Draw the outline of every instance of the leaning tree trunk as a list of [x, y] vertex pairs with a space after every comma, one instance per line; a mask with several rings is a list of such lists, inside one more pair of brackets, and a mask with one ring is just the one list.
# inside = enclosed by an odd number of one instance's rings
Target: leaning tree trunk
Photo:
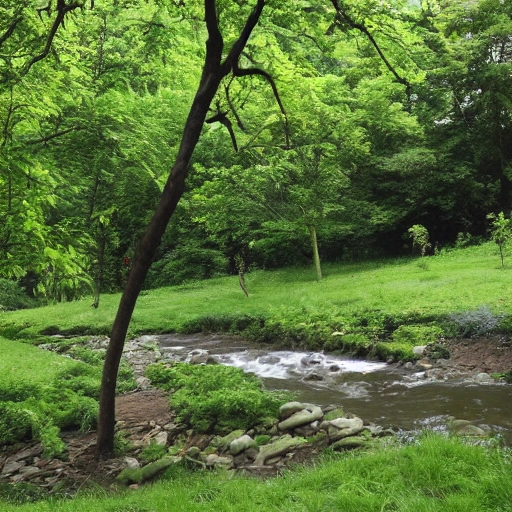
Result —
[[322, 280], [322, 275], [320, 259], [319, 255], [317, 237], [316, 233], [316, 229], [314, 225], [309, 225], [308, 227], [310, 234], [314, 263], [316, 272], [317, 280], [318, 281]]
[[223, 49], [223, 40], [218, 24], [215, 0], [205, 0], [205, 20], [208, 32], [208, 39], [206, 43], [206, 56], [200, 83], [185, 125], [179, 151], [163, 192], [157, 209], [136, 252], [130, 273], [128, 277], [113, 326], [104, 364], [100, 395], [100, 404], [96, 451], [98, 457], [107, 457], [113, 454], [115, 426], [115, 395], [117, 376], [127, 331], [138, 296], [156, 251], [170, 219], [183, 192], [191, 158], [199, 138], [209, 108], [223, 78], [238, 67], [238, 60], [245, 45], [262, 12], [266, 0], [258, 0], [243, 29], [223, 62], [221, 62]]

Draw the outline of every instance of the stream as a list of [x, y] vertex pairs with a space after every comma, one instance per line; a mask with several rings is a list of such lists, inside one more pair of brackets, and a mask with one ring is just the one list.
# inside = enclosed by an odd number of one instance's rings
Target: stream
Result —
[[406, 370], [401, 366], [372, 361], [364, 361], [319, 353], [270, 350], [269, 346], [257, 345], [237, 337], [217, 335], [161, 335], [146, 337], [158, 345], [164, 359], [181, 360], [190, 359], [192, 353], [197, 357], [211, 357], [221, 364], [239, 367], [262, 378], [267, 389], [295, 391], [298, 400], [319, 405], [335, 404], [343, 406], [344, 410], [379, 425], [409, 432], [429, 428], [436, 430], [445, 430], [448, 416], [468, 420], [485, 430], [500, 434], [508, 445], [512, 444], [512, 386], [499, 383], [479, 383], [472, 379], [461, 379], [433, 380], [425, 377], [425, 373], [414, 369]]

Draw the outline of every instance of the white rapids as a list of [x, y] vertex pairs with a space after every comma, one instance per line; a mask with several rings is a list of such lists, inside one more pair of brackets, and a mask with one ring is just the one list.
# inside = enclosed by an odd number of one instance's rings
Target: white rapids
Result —
[[341, 372], [345, 373], [350, 372], [363, 374], [383, 370], [387, 365], [382, 362], [373, 362], [358, 360], [354, 360], [317, 353], [282, 351], [274, 351], [268, 352], [262, 355], [249, 350], [242, 352], [215, 356], [219, 363], [240, 368], [246, 372], [254, 374], [261, 378], [288, 379], [292, 376], [300, 377], [315, 371], [336, 373]]

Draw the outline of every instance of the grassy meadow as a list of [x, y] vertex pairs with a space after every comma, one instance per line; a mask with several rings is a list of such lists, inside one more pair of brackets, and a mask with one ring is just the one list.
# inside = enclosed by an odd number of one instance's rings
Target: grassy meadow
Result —
[[[444, 252], [434, 257], [389, 260], [350, 264], [324, 264], [324, 280], [315, 282], [313, 268], [293, 268], [274, 271], [253, 271], [246, 275], [249, 298], [240, 291], [237, 277], [226, 277], [169, 288], [146, 291], [140, 296], [131, 325], [130, 334], [219, 330], [239, 333], [279, 344], [284, 336], [289, 343], [314, 348], [346, 349], [352, 343], [374, 347], [376, 342], [387, 347], [399, 346], [402, 355], [428, 335], [453, 334], [445, 320], [455, 313], [464, 315], [466, 324], [486, 323], [474, 313], [485, 307], [484, 320], [500, 319], [484, 326], [508, 332], [512, 310], [511, 285], [512, 261], [503, 268], [495, 244]], [[327, 453], [310, 468], [298, 468], [268, 480], [241, 477], [229, 472], [196, 472], [180, 467], [171, 468], [160, 481], [137, 490], [112, 491], [85, 489], [74, 498], [45, 499], [32, 503], [21, 503], [32, 493], [21, 489], [8, 493], [0, 487], [0, 511], [5, 512], [80, 512], [255, 511], [326, 512], [404, 511], [427, 512], [512, 511], [512, 468], [509, 449], [466, 444], [458, 439], [425, 435], [415, 442], [404, 446], [393, 440], [384, 440], [363, 452]], [[92, 299], [0, 314], [0, 388], [6, 390], [18, 384], [50, 385], [72, 361], [57, 354], [42, 351], [30, 345], [48, 340], [47, 335], [62, 333], [81, 335], [109, 332], [120, 294], [102, 296], [98, 310], [91, 307]], [[77, 385], [96, 375], [79, 374]], [[63, 414], [57, 410], [55, 424]]]
[[[208, 325], [200, 319], [212, 319], [212, 330], [223, 330], [222, 318], [258, 317], [297, 325], [314, 323], [318, 319], [325, 321], [334, 329], [347, 319], [373, 312], [399, 317], [410, 316], [420, 319], [440, 319], [452, 313], [471, 311], [484, 306], [497, 313], [508, 315], [512, 312], [512, 297], [510, 284], [512, 276], [512, 261], [502, 269], [496, 246], [490, 243], [480, 246], [444, 252], [434, 257], [387, 260], [352, 264], [324, 264], [324, 280], [315, 282], [313, 268], [293, 268], [271, 271], [257, 270], [246, 274], [246, 283], [250, 294], [248, 298], [242, 293], [236, 276], [225, 277], [173, 287], [144, 291], [139, 298], [130, 327], [130, 334], [200, 330]], [[98, 309], [91, 307], [92, 297], [69, 303], [62, 303], [34, 309], [0, 313], [0, 334], [8, 338], [35, 339], [43, 333], [54, 334], [61, 332], [81, 334], [108, 333], [119, 301], [119, 294], [103, 295]], [[220, 319], [219, 326], [215, 326], [215, 319]]]

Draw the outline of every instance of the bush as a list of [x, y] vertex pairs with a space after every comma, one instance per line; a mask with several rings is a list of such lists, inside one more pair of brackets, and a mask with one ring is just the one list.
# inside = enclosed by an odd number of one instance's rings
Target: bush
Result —
[[244, 373], [241, 369], [218, 365], [209, 365], [203, 366], [177, 363], [170, 367], [159, 364], [150, 366], [146, 373], [152, 384], [172, 392], [171, 403], [177, 414], [178, 420], [190, 426], [196, 431], [202, 433], [224, 433], [238, 429], [245, 430], [258, 423], [262, 417], [276, 416], [279, 408], [289, 397], [282, 394], [264, 390], [260, 381], [254, 376]]
[[31, 306], [33, 302], [19, 286], [17, 282], [8, 279], [0, 278], [0, 311], [8, 311], [27, 308]]
[[446, 329], [451, 336], [471, 337], [478, 336], [487, 335], [498, 327], [504, 315], [496, 315], [486, 306], [482, 306], [476, 310], [457, 313], [448, 316]]
[[442, 329], [438, 326], [418, 325], [402, 325], [396, 329], [392, 335], [393, 342], [415, 345], [425, 345], [436, 342], [444, 334]]
[[148, 274], [146, 281], [146, 288], [155, 288], [165, 286], [178, 285], [187, 281], [200, 280], [222, 275], [226, 274], [228, 266], [228, 259], [218, 250], [201, 247], [198, 242], [194, 242], [178, 247], [173, 251], [165, 256], [160, 260], [154, 263]]
[[32, 436], [32, 414], [21, 405], [13, 402], [6, 401], [4, 402], [0, 402], [0, 445], [9, 444], [13, 444], [28, 439]]

